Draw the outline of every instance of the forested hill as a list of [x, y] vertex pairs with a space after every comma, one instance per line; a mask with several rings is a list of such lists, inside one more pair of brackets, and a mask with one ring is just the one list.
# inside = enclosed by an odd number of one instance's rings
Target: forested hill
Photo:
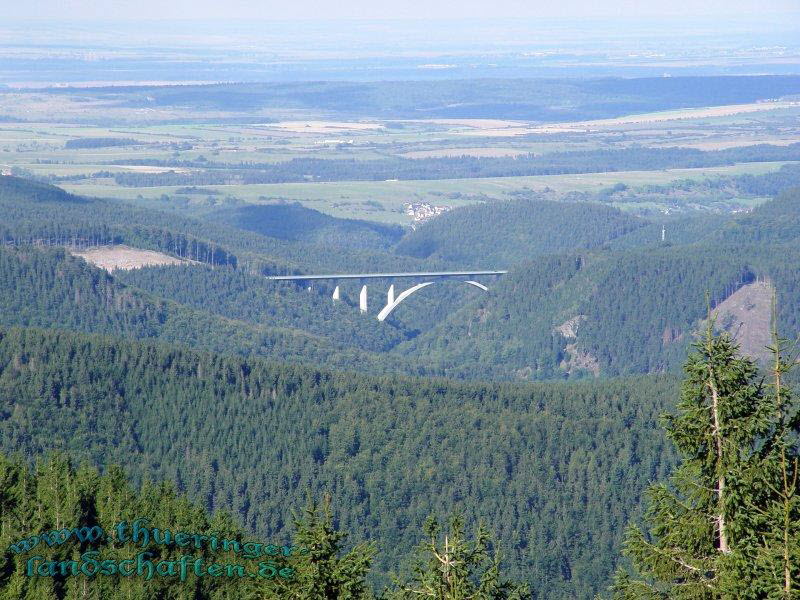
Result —
[[16, 205], [22, 205], [42, 203], [47, 204], [68, 204], [72, 203], [83, 204], [90, 204], [89, 200], [66, 192], [59, 187], [11, 176], [0, 177], [0, 198], [5, 208], [9, 209]]
[[146, 478], [171, 481], [209, 510], [230, 509], [247, 530], [262, 538], [280, 538], [288, 529], [290, 510], [302, 507], [306, 490], [332, 492], [339, 526], [353, 534], [352, 542], [369, 539], [378, 543], [377, 572], [400, 571], [403, 556], [418, 542], [419, 527], [430, 513], [443, 517], [457, 508], [473, 523], [481, 518], [500, 541], [509, 573], [531, 583], [537, 599], [587, 599], [605, 588], [615, 567], [624, 524], [638, 517], [639, 495], [650, 481], [662, 478], [674, 459], [656, 423], [676, 397], [676, 380], [659, 376], [579, 384], [463, 384], [437, 379], [373, 378], [167, 347], [64, 332], [0, 328], [0, 450], [21, 452], [30, 459], [53, 447], [96, 464], [120, 463], [138, 483]]
[[[717, 304], [743, 286], [758, 280], [770, 280], [777, 288], [780, 323], [789, 336], [800, 329], [800, 279], [795, 265], [800, 262], [800, 191], [788, 191], [749, 214], [708, 216], [649, 222], [603, 205], [520, 199], [454, 210], [406, 235], [394, 249], [327, 249], [308, 240], [327, 230], [352, 245], [388, 242], [365, 224], [321, 218], [298, 234], [307, 241], [285, 240], [213, 223], [145, 211], [117, 202], [76, 198], [51, 187], [3, 176], [0, 202], [10, 217], [1, 224], [6, 241], [47, 240], [69, 244], [78, 236], [107, 236], [142, 247], [200, 259], [207, 264], [155, 267], [109, 275], [59, 251], [48, 253], [28, 246], [0, 251], [6, 285], [0, 291], [3, 324], [54, 327], [187, 344], [208, 349], [374, 373], [398, 372], [416, 375], [444, 375], [460, 379], [529, 380], [614, 376], [677, 370], [699, 321], [706, 316], [705, 293]], [[342, 284], [343, 302], [331, 302], [331, 285], [323, 283], [310, 290], [291, 284], [270, 283], [241, 264], [242, 260], [277, 261], [276, 256], [301, 261], [302, 269], [392, 267], [424, 270], [426, 266], [509, 268], [509, 274], [489, 283], [488, 293], [457, 283], [438, 283], [408, 298], [384, 324], [374, 318], [390, 282], [370, 281], [370, 312], [362, 316], [356, 303], [360, 283]], [[272, 207], [256, 208], [265, 220], [251, 225], [286, 237]], [[289, 206], [290, 213], [299, 218], [307, 210]], [[289, 269], [288, 263], [273, 262], [273, 268]], [[663, 224], [667, 229], [667, 242], [660, 242]]]
[[800, 251], [800, 189], [788, 191], [749, 214], [711, 220], [674, 222], [669, 228], [684, 227], [683, 239], [694, 243], [653, 242], [656, 225], [633, 230], [631, 249], [600, 249], [541, 257], [519, 266], [492, 286], [489, 293], [449, 317], [445, 322], [397, 348], [455, 377], [492, 376], [545, 379], [554, 377], [607, 376], [678, 369], [698, 322], [706, 316], [705, 292], [709, 293], [713, 304], [720, 303], [745, 284], [768, 279], [777, 290], [779, 326], [790, 337], [800, 330]]
[[723, 244], [785, 244], [800, 239], [800, 188], [787, 188], [774, 199], [759, 206], [752, 213], [734, 214], [714, 214], [702, 213], [675, 217], [660, 216], [654, 220], [634, 216], [597, 202], [602, 196], [591, 201], [574, 202], [546, 200], [531, 191], [532, 197], [473, 205], [444, 213], [407, 234], [396, 246], [396, 252], [420, 258], [434, 258], [465, 265], [483, 261], [486, 266], [520, 264], [533, 256], [566, 253], [574, 250], [636, 248], [659, 248], [664, 227], [665, 241], [670, 245], [688, 245], [700, 242]]
[[[782, 331], [797, 332], [800, 321], [800, 276], [795, 266], [800, 259], [796, 246], [699, 245], [630, 251], [622, 254], [580, 253], [538, 259], [509, 273], [489, 293], [470, 306], [464, 307], [441, 325], [402, 345], [402, 349], [453, 377], [491, 376], [544, 379], [557, 377], [608, 376], [678, 369], [700, 320], [706, 316], [705, 294], [709, 291], [713, 303], [719, 303], [745, 284], [767, 278], [777, 287], [779, 318]], [[759, 309], [769, 311], [769, 297]]]
[[775, 199], [758, 207], [751, 213], [729, 220], [724, 226], [708, 235], [708, 242], [755, 244], [797, 244], [800, 239], [800, 188], [793, 188], [782, 193]]
[[588, 249], [598, 247], [647, 225], [648, 221], [622, 213], [616, 209], [596, 204], [583, 204], [526, 199], [471, 206], [446, 213], [423, 225], [405, 237], [397, 246], [397, 252], [420, 258], [434, 257], [464, 265], [482, 266], [488, 268], [515, 264], [537, 255], [556, 254], [577, 249]]
[[[415, 332], [402, 323], [380, 323], [371, 315], [361, 315], [357, 303], [358, 285], [341, 286], [341, 302], [331, 301], [331, 286], [318, 286], [310, 290], [302, 285], [265, 281], [263, 277], [227, 269], [210, 269], [204, 265], [164, 266], [113, 272], [113, 278], [118, 282], [147, 291], [154, 296], [168, 299], [195, 310], [243, 322], [255, 327], [268, 325], [299, 330], [326, 340], [332, 347], [353, 348], [373, 352], [385, 352], [413, 336]], [[369, 370], [369, 362], [358, 367]]]
[[284, 240], [301, 241], [333, 248], [387, 249], [397, 243], [404, 233], [403, 227], [396, 225], [392, 226], [354, 219], [339, 219], [305, 207], [298, 203], [286, 204], [251, 205], [214, 211], [207, 217], [213, 220], [218, 220], [237, 228]]
[[408, 257], [399, 256], [373, 248], [366, 250], [342, 246], [335, 252], [321, 245], [260, 234], [225, 225], [215, 220], [197, 220], [173, 213], [139, 208], [120, 201], [76, 197], [56, 187], [10, 176], [2, 176], [0, 180], [0, 210], [4, 218], [0, 222], [0, 244], [39, 243], [57, 245], [89, 245], [119, 243], [165, 252], [172, 255], [214, 265], [232, 266], [256, 272], [281, 273], [350, 270], [365, 271], [425, 268], [430, 265]]
[[[369, 352], [368, 347], [376, 350], [402, 338], [402, 334], [391, 327], [379, 327], [378, 321], [364, 319], [350, 306], [335, 305], [318, 295], [299, 292], [295, 288], [271, 289], [271, 309], [254, 316], [240, 313], [239, 319], [165, 300], [118, 282], [115, 277], [68, 254], [62, 249], [13, 248], [0, 247], [0, 318], [0, 324], [68, 329], [133, 338], [145, 338], [174, 342], [221, 352], [269, 357], [274, 359], [383, 373], [407, 369], [402, 360]], [[315, 334], [285, 325], [304, 308], [310, 312], [304, 323], [316, 322]], [[244, 276], [228, 271], [234, 282]], [[182, 273], [189, 283], [193, 280], [189, 273]], [[208, 267], [194, 267], [203, 271]]]

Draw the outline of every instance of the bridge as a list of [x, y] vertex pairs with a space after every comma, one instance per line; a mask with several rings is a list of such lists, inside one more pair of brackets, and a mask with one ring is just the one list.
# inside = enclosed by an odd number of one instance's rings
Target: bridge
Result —
[[[483, 276], [497, 276], [506, 274], [508, 270], [472, 270], [470, 271], [444, 271], [344, 274], [306, 275], [279, 275], [267, 276], [266, 279], [276, 281], [285, 281], [308, 282], [319, 280], [331, 280], [398, 279], [406, 278], [425, 279], [469, 278], [463, 282], [487, 292], [489, 287], [471, 278]], [[394, 284], [391, 284], [387, 293], [387, 303], [379, 313], [377, 319], [382, 322], [388, 317], [401, 302], [416, 292], [434, 283], [434, 281], [426, 281], [412, 286], [395, 296]], [[362, 313], [367, 313], [367, 285], [363, 284], [359, 296], [359, 307]], [[341, 300], [340, 285], [336, 285], [332, 295], [333, 302]]]

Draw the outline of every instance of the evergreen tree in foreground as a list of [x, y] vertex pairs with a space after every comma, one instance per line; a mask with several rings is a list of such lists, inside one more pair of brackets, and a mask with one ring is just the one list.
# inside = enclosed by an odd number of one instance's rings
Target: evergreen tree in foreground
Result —
[[703, 340], [695, 344], [696, 352], [689, 357], [677, 414], [664, 418], [666, 431], [683, 458], [668, 484], [656, 484], [647, 491], [649, 503], [645, 516], [649, 532], [631, 526], [626, 536], [625, 551], [639, 577], [620, 571], [612, 588], [616, 600], [651, 599], [789, 599], [800, 598], [798, 516], [798, 475], [797, 413], [782, 378], [792, 363], [785, 358], [786, 343], [774, 336], [772, 385], [764, 386], [753, 361], [737, 355], [738, 347], [727, 334], [714, 335], [711, 319]]
[[800, 445], [797, 440], [800, 427], [800, 406], [784, 382], [785, 376], [797, 362], [797, 354], [786, 340], [780, 339], [773, 327], [773, 341], [768, 394], [770, 412], [767, 432], [763, 435], [763, 444], [756, 460], [751, 462], [749, 471], [744, 475], [752, 486], [754, 493], [747, 497], [743, 512], [748, 518], [743, 531], [743, 541], [737, 564], [741, 571], [751, 575], [750, 586], [740, 585], [730, 590], [740, 598], [763, 598], [789, 600], [800, 597], [800, 484]]
[[321, 506], [310, 499], [301, 516], [295, 515], [293, 544], [308, 551], [297, 555], [292, 563], [297, 576], [289, 581], [274, 581], [264, 587], [262, 598], [266, 600], [328, 600], [368, 600], [374, 597], [365, 579], [370, 569], [375, 550], [374, 544], [359, 544], [346, 553], [342, 552], [342, 542], [348, 535], [336, 529], [333, 522], [330, 496], [326, 495]]
[[412, 580], [408, 582], [395, 581], [396, 589], [389, 593], [387, 600], [407, 600], [423, 598], [433, 600], [522, 600], [530, 597], [528, 587], [503, 580], [500, 571], [500, 555], [490, 550], [491, 541], [487, 531], [480, 525], [473, 541], [465, 537], [463, 521], [457, 515], [451, 519], [449, 530], [440, 541], [441, 528], [437, 521], [431, 517], [426, 523], [424, 529], [427, 539], [420, 544]]
[[[165, 537], [166, 531], [214, 532], [220, 537], [244, 541], [241, 530], [224, 512], [211, 516], [176, 493], [170, 484], [144, 484], [140, 490], [133, 489], [120, 469], [112, 466], [102, 475], [92, 468], [76, 468], [65, 454], [56, 454], [37, 462], [32, 472], [20, 458], [10, 459], [0, 455], [0, 600], [149, 600], [156, 598], [167, 600], [230, 600], [242, 598], [250, 580], [191, 576], [181, 583], [177, 577], [136, 569], [138, 553], [149, 552], [145, 558], [155, 565], [160, 561], [178, 561], [181, 555], [189, 553], [204, 560], [206, 565], [216, 562], [235, 562], [237, 557], [203, 548], [181, 548], [156, 543], [154, 537], [140, 543], [115, 541], [109, 534], [117, 523], [126, 522], [129, 526], [136, 518], [146, 518], [150, 526], [158, 527]], [[91, 562], [111, 560], [116, 564], [129, 559], [134, 572], [122, 577], [114, 567], [102, 566], [107, 574], [98, 574], [99, 566]], [[62, 538], [58, 532], [85, 531], [101, 526], [106, 536], [80, 539], [79, 533]], [[33, 545], [31, 537], [41, 538]], [[98, 555], [85, 555], [96, 550]]]

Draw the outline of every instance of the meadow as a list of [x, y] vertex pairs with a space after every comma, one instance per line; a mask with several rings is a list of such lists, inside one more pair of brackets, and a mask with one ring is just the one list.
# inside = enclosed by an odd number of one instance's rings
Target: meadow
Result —
[[[636, 171], [572, 175], [407, 181], [303, 183], [202, 186], [202, 190], [212, 189], [227, 197], [255, 204], [279, 201], [299, 202], [306, 206], [337, 217], [363, 219], [396, 224], [408, 224], [409, 220], [404, 207], [410, 203], [428, 203], [438, 206], [460, 207], [481, 202], [509, 199], [511, 193], [530, 191], [551, 191], [562, 194], [574, 191], [583, 192], [595, 192], [619, 183], [634, 187], [646, 185], [665, 185], [680, 180], [702, 181], [724, 176], [747, 174], [757, 175], [778, 170], [785, 162], [764, 162], [698, 169], [672, 169], [657, 171]], [[65, 183], [60, 186], [73, 193], [89, 196], [122, 198], [133, 201], [192, 196], [181, 192], [181, 186], [134, 188], [116, 186], [110, 179], [106, 185], [95, 183]], [[642, 203], [631, 204], [619, 203], [619, 208], [632, 210], [642, 208]], [[197, 200], [205, 200], [208, 194], [198, 193]], [[215, 203], [224, 201], [214, 197]]]

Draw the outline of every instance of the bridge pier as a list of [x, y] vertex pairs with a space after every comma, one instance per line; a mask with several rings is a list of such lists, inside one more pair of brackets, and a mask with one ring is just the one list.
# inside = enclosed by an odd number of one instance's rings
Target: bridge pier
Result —
[[[398, 272], [390, 273], [366, 273], [315, 275], [272, 275], [266, 276], [266, 280], [277, 281], [295, 281], [302, 285], [308, 285], [308, 291], [312, 290], [313, 282], [319, 280], [349, 280], [408, 278], [457, 278], [483, 276], [495, 276], [505, 274], [507, 270], [473, 270], [469, 271]], [[406, 298], [417, 291], [435, 282], [428, 281], [413, 286], [398, 295], [395, 294], [394, 284], [390, 285], [387, 294], [387, 302], [376, 318], [380, 321], [384, 321], [395, 308]], [[359, 308], [362, 313], [368, 313], [367, 292], [367, 284], [361, 287], [359, 298]], [[487, 286], [475, 280], [463, 280], [468, 284], [484, 291], [488, 291]], [[341, 293], [340, 286], [336, 285], [331, 297], [333, 302], [341, 301]]]

